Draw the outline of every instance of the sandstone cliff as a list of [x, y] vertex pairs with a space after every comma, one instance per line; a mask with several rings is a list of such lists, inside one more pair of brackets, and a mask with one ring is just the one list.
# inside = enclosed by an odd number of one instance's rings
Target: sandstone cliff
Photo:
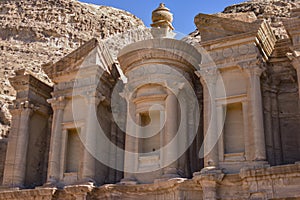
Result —
[[[223, 13], [226, 14], [233, 14], [234, 18], [234, 14], [241, 13], [246, 13], [250, 15], [254, 14], [257, 18], [258, 19], [264, 19], [268, 21], [271, 25], [275, 34], [278, 38], [286, 38], [287, 34], [283, 26], [282, 21], [283, 20], [290, 17], [292, 9], [300, 6], [300, 1], [298, 0], [251, 0], [243, 3], [230, 6], [224, 9]], [[239, 15], [236, 15], [235, 18], [239, 18]]]
[[78, 47], [85, 42], [94, 37], [102, 39], [114, 34], [123, 32], [127, 30], [144, 26], [142, 21], [131, 14], [111, 7], [87, 4], [74, 0], [1, 0], [0, 3], [0, 104], [1, 108], [0, 121], [0, 135], [5, 138], [9, 126], [10, 116], [7, 108], [14, 98], [15, 92], [9, 84], [8, 78], [12, 76], [14, 70], [25, 68], [32, 72], [42, 80], [49, 83], [51, 83], [41, 69], [41, 65], [51, 62], [55, 62]]
[[[242, 3], [229, 6], [225, 8], [223, 12], [214, 14], [217, 16], [234, 19], [242, 21], [251, 22], [258, 20], [265, 20], [269, 22], [273, 31], [278, 39], [282, 39], [287, 38], [287, 33], [284, 27], [282, 22], [283, 20], [291, 17], [291, 10], [295, 8], [300, 7], [300, 0], [249, 0]], [[190, 36], [196, 38], [199, 42], [201, 39], [199, 32], [196, 30], [190, 34]]]

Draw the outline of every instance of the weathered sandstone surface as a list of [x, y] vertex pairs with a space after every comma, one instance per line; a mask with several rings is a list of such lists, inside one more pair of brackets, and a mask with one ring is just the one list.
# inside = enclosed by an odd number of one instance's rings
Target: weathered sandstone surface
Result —
[[276, 36], [279, 38], [286, 38], [287, 34], [283, 26], [282, 21], [283, 20], [290, 17], [292, 9], [300, 6], [300, 1], [296, 0], [251, 0], [243, 3], [230, 6], [224, 9], [223, 13], [234, 18], [238, 19], [243, 20], [243, 17], [239, 17], [243, 14], [248, 13], [251, 19], [254, 13], [257, 19], [266, 20], [270, 23]]
[[57, 61], [64, 56], [77, 48], [85, 42], [94, 37], [100, 39], [106, 38], [114, 34], [123, 32], [127, 30], [144, 26], [142, 21], [128, 12], [105, 6], [100, 6], [82, 3], [78, 1], [72, 0], [0, 0], [0, 101], [1, 111], [0, 118], [0, 133], [2, 137], [6, 137], [10, 122], [10, 115], [8, 111], [8, 106], [14, 98], [15, 92], [9, 83], [8, 78], [14, 75], [14, 70], [25, 68], [44, 81], [50, 83], [50, 81], [41, 69], [41, 65], [51, 62]]

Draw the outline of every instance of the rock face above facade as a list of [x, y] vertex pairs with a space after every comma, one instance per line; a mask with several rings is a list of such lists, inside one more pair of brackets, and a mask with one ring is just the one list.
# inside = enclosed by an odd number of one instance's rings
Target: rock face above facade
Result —
[[[106, 38], [116, 33], [120, 33], [127, 30], [144, 26], [142, 21], [131, 14], [127, 12], [110, 7], [82, 3], [74, 0], [21, 0], [2, 0], [0, 3], [0, 82], [0, 103], [2, 111], [4, 114], [0, 116], [0, 122], [4, 129], [9, 123], [9, 113], [6, 111], [8, 103], [14, 98], [15, 92], [11, 87], [7, 79], [13, 75], [13, 71], [24, 68], [34, 73], [38, 77], [46, 82], [50, 82], [41, 69], [41, 65], [51, 62], [55, 62], [81, 45], [92, 38], [97, 38], [101, 39]], [[1, 135], [6, 135], [5, 130]]]
[[[272, 28], [275, 34], [279, 38], [286, 38], [287, 34], [283, 26], [282, 21], [283, 20], [290, 17], [291, 13], [291, 10], [300, 6], [300, 1], [296, 0], [251, 0], [243, 3], [230, 6], [224, 9], [223, 14], [228, 14], [228, 16], [243, 21], [250, 18], [253, 19], [253, 13], [257, 19], [264, 19], [270, 22]], [[245, 13], [249, 14], [248, 18], [245, 17]]]

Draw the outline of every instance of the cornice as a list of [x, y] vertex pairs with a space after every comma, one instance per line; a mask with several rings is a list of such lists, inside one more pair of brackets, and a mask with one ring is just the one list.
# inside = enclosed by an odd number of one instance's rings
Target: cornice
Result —
[[120, 65], [126, 75], [126, 72], [131, 70], [132, 65], [136, 65], [137, 62], [139, 66], [142, 65], [153, 60], [157, 61], [161, 59], [161, 60], [182, 63], [189, 68], [194, 68], [194, 66], [198, 66], [201, 62], [201, 55], [195, 47], [183, 41], [173, 39], [165, 38], [160, 38], [158, 39], [151, 39], [143, 41], [137, 42], [127, 46], [120, 51], [118, 58]]
[[[16, 76], [12, 78], [9, 79], [9, 80], [11, 84], [17, 92], [17, 98], [26, 98], [30, 100], [30, 101], [34, 100], [39, 101], [38, 98], [34, 98], [34, 97], [35, 95], [37, 97], [41, 97], [45, 99], [49, 98], [51, 96], [50, 94], [53, 90], [53, 88], [32, 75], [27, 73], [26, 70], [18, 70], [20, 71], [16, 71]], [[31, 92], [33, 92], [34, 96], [32, 96], [30, 96]]]

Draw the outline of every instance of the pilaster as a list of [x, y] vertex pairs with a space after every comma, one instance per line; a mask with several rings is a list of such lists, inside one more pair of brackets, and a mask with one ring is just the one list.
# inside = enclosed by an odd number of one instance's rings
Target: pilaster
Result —
[[[136, 184], [137, 182], [134, 176], [134, 171], [136, 170], [138, 155], [138, 145], [136, 125], [136, 121], [135, 106], [133, 102], [132, 103], [130, 99], [127, 99], [127, 115], [126, 120], [127, 118], [125, 141], [125, 145], [124, 166], [124, 177], [121, 181], [122, 184]], [[127, 95], [123, 97], [128, 97], [128, 95]]]
[[239, 63], [239, 64], [246, 73], [248, 77], [248, 93], [249, 105], [250, 109], [248, 109], [248, 116], [250, 123], [251, 129], [250, 129], [253, 133], [253, 140], [252, 159], [250, 160], [259, 161], [265, 161], [266, 159], [265, 138], [264, 131], [263, 118], [262, 97], [261, 90], [260, 77], [265, 68], [263, 67], [263, 63], [255, 60], [255, 61]]
[[[170, 143], [175, 137], [177, 133], [178, 127], [178, 104], [176, 95], [170, 91], [168, 91], [168, 95], [166, 98], [166, 131], [164, 135], [164, 145], [166, 145]], [[180, 177], [178, 174], [178, 164], [177, 157], [178, 159], [177, 145], [171, 145], [171, 148], [168, 148], [166, 152], [164, 152], [164, 157], [167, 159], [163, 160], [167, 162], [170, 160], [175, 160], [175, 161], [166, 167], [165, 166], [163, 174], [164, 172], [163, 178], [171, 178]]]
[[11, 135], [9, 137], [9, 141], [7, 149], [6, 161], [5, 165], [3, 181], [3, 185], [11, 187], [24, 187], [26, 172], [26, 162], [28, 146], [29, 134], [29, 127], [30, 117], [33, 113], [35, 106], [28, 101], [24, 101], [19, 104], [16, 104], [14, 108], [11, 111], [13, 116], [12, 127]]
[[96, 141], [97, 129], [98, 125], [97, 108], [100, 102], [104, 100], [105, 99], [103, 96], [94, 94], [89, 94], [86, 96], [87, 108], [87, 114], [86, 127], [84, 135], [82, 137], [84, 146], [83, 161], [81, 182], [93, 182], [94, 184], [95, 174], [95, 159], [93, 155], [95, 154], [97, 150]]
[[216, 85], [218, 77], [218, 69], [214, 68], [209, 68], [211, 69], [206, 69], [200, 70], [196, 72], [203, 86], [204, 106], [204, 128], [205, 132], [204, 133], [204, 158], [205, 162], [204, 166], [207, 167], [213, 166], [218, 167], [219, 160], [218, 151], [218, 147], [217, 143], [218, 139], [218, 129], [216, 103]]
[[47, 182], [50, 183], [54, 184], [59, 181], [63, 174], [63, 168], [61, 162], [62, 162], [61, 157], [63, 143], [62, 145], [62, 136], [63, 138], [62, 130], [63, 114], [66, 103], [66, 100], [64, 96], [59, 96], [61, 97], [53, 98], [48, 100], [48, 103], [50, 103], [53, 109], [53, 117], [52, 130], [50, 144], [49, 160], [48, 165], [48, 169]]
[[[43, 118], [41, 122], [48, 124], [49, 116], [51, 112], [50, 107], [46, 101], [51, 95], [52, 87], [42, 82], [23, 69], [15, 72], [16, 76], [8, 80], [17, 92], [16, 99], [10, 109], [12, 116], [12, 124], [8, 142], [5, 165], [4, 170], [3, 185], [11, 187], [24, 187], [26, 182], [27, 164], [27, 159], [28, 145], [30, 142], [31, 134], [47, 135], [48, 134], [42, 131], [38, 132], [33, 129], [36, 127], [30, 127], [31, 117], [35, 114], [39, 114]], [[41, 167], [44, 167], [44, 158], [38, 157]], [[43, 136], [43, 142], [47, 143], [47, 139]], [[41, 177], [32, 177], [37, 180], [41, 180]], [[37, 184], [35, 183], [27, 183], [30, 184]], [[31, 135], [35, 137], [37, 135]]]

